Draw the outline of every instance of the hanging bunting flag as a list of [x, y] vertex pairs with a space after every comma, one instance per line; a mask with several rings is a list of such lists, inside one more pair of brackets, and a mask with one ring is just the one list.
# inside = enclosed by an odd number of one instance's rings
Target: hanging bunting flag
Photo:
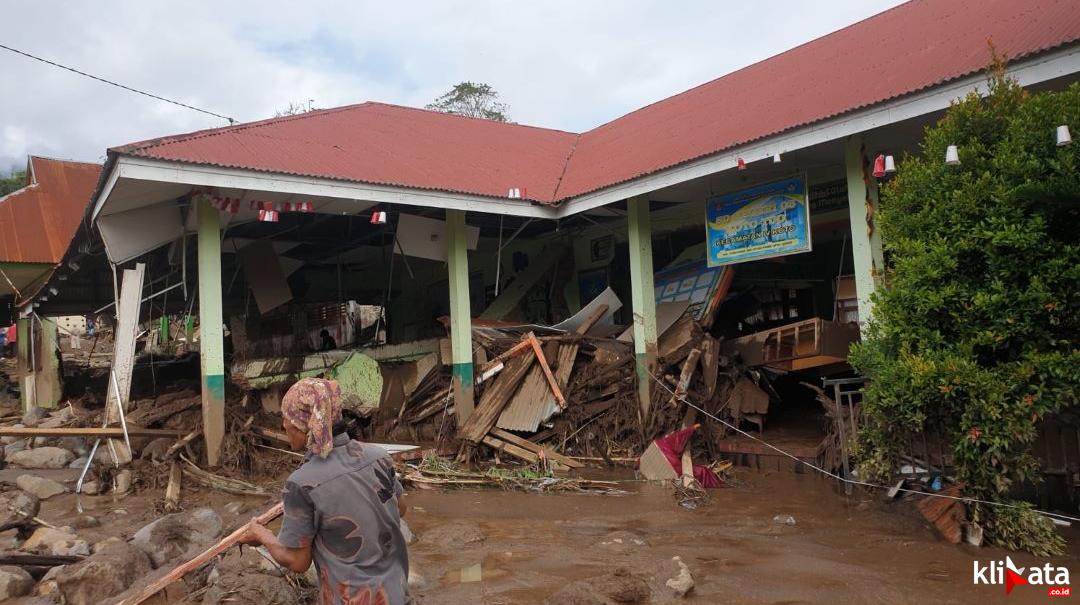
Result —
[[264, 222], [279, 222], [279, 212], [275, 210], [261, 209], [258, 215], [259, 221]]
[[384, 211], [374, 211], [371, 216], [371, 224], [385, 224], [387, 221], [387, 213]]

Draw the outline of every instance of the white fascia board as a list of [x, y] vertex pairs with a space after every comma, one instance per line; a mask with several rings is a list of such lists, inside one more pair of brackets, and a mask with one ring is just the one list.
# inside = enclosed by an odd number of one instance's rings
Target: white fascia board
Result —
[[94, 207], [91, 216], [91, 223], [93, 223], [101, 212], [119, 177], [120, 171], [118, 166], [114, 163], [112, 166], [111, 171], [106, 182], [94, 203]]
[[[740, 157], [749, 162], [766, 160], [776, 153], [785, 153], [805, 148], [945, 109], [955, 100], [977, 89], [986, 94], [986, 76], [980, 73], [959, 80], [837, 117], [808, 125], [746, 145], [732, 148], [715, 155], [689, 162], [660, 172], [566, 200], [557, 209], [557, 217], [561, 218], [737, 167], [737, 161]], [[1044, 54], [1032, 59], [1009, 65], [1006, 73], [1024, 87], [1080, 72], [1080, 44], [1068, 48]], [[843, 161], [838, 155], [838, 164]]]
[[117, 178], [175, 183], [196, 186], [216, 187], [355, 200], [369, 202], [440, 208], [540, 218], [555, 218], [555, 209], [522, 200], [501, 200], [465, 194], [377, 185], [312, 177], [305, 177], [240, 169], [191, 164], [131, 156], [119, 156], [108, 184], [103, 190], [95, 210], [95, 216], [101, 211]]

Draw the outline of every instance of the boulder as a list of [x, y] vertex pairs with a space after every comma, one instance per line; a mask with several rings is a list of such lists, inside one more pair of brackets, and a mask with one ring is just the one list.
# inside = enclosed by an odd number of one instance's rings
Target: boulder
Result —
[[59, 574], [56, 580], [57, 586], [67, 605], [88, 605], [100, 603], [111, 597], [124, 591], [150, 573], [152, 569], [148, 556], [141, 550], [120, 540], [104, 542], [95, 554], [76, 564], [65, 566], [63, 573]]
[[95, 480], [89, 480], [84, 482], [81, 488], [81, 493], [88, 495], [97, 495], [101, 493], [101, 485], [99, 481]]
[[32, 518], [38, 515], [40, 508], [40, 502], [37, 497], [23, 491], [19, 490], [14, 492], [10, 492], [0, 497], [0, 519], [3, 519], [3, 524], [27, 520]]
[[34, 587], [35, 583], [32, 577], [24, 570], [19, 567], [11, 566], [0, 566], [0, 602], [8, 602], [9, 599], [14, 599], [29, 594]]
[[80, 539], [73, 533], [64, 528], [57, 529], [42, 527], [35, 531], [27, 541], [20, 547], [25, 551], [50, 555], [90, 555], [89, 543]]
[[69, 462], [68, 468], [80, 469], [84, 468], [88, 459], [87, 455], [82, 455], [77, 458], [70, 463]]
[[10, 456], [6, 456], [7, 462], [25, 468], [52, 469], [63, 469], [75, 459], [74, 452], [58, 447], [47, 446], [33, 449], [26, 449], [14, 453]]
[[59, 603], [59, 591], [57, 582], [57, 578], [64, 573], [65, 566], [56, 566], [49, 569], [38, 583], [34, 591], [35, 595], [49, 598]]
[[16, 477], [16, 485], [22, 490], [37, 497], [40, 500], [45, 500], [52, 497], [66, 492], [67, 490], [63, 485], [55, 481], [35, 475], [27, 474]]
[[124, 469], [115, 474], [114, 492], [118, 495], [126, 494], [131, 491], [133, 478], [132, 472], [128, 469]]
[[9, 443], [4, 446], [4, 459], [7, 461], [11, 461], [12, 456], [16, 453], [27, 449], [26, 439], [20, 438], [16, 438], [15, 440]]
[[184, 554], [194, 549], [201, 550], [214, 544], [221, 534], [223, 525], [220, 516], [210, 508], [202, 508], [165, 516], [139, 529], [132, 538], [132, 544], [147, 554], [155, 567], [159, 567], [170, 559]]

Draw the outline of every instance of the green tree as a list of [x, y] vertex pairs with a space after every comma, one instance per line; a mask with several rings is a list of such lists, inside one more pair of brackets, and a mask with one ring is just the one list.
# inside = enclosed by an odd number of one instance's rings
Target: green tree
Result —
[[0, 196], [4, 196], [25, 186], [26, 175], [25, 171], [13, 169], [8, 176], [0, 178]]
[[506, 105], [498, 101], [499, 94], [489, 84], [468, 82], [461, 82], [426, 106], [427, 109], [452, 114], [504, 122], [509, 122], [508, 109]]
[[[861, 344], [853, 349], [850, 362], [870, 380], [863, 407], [868, 421], [858, 444], [861, 474], [882, 477], [894, 469], [910, 435], [923, 431], [940, 432], [951, 446], [958, 478], [968, 496], [1016, 505], [1020, 508], [972, 506], [969, 517], [986, 528], [989, 539], [1003, 546], [1045, 554], [1061, 552], [1063, 544], [1049, 520], [1011, 499], [1016, 483], [1040, 481], [1039, 463], [1031, 451], [1042, 418], [1077, 404], [1080, 393], [1080, 240], [1075, 229], [1080, 219], [1080, 145], [1056, 146], [1055, 131], [1060, 123], [1080, 127], [1080, 84], [1063, 91], [1030, 94], [1004, 76], [1003, 63], [996, 59], [989, 78], [989, 96], [970, 95], [954, 104], [941, 121], [926, 131], [920, 154], [904, 159], [894, 179], [883, 187], [879, 222], [887, 258], [885, 285], [875, 296], [875, 313]], [[945, 165], [946, 147], [957, 144], [962, 165]]]

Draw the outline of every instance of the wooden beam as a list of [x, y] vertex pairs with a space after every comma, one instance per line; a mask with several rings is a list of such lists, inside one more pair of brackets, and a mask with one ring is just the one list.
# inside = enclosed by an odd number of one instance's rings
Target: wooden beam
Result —
[[[505, 406], [517, 390], [521, 381], [532, 365], [535, 355], [532, 350], [523, 355], [512, 359], [507, 364], [507, 368], [502, 371], [485, 390], [482, 396], [473, 416], [459, 424], [458, 433], [462, 438], [478, 444], [494, 425]], [[532, 336], [531, 332], [526, 339]]]
[[484, 444], [500, 452], [506, 453], [529, 463], [535, 463], [539, 461], [539, 456], [523, 448], [487, 435], [480, 441]]
[[546, 457], [571, 468], [583, 468], [584, 464], [561, 454], [550, 448], [543, 447], [536, 443], [499, 428], [493, 428], [488, 435], [503, 441], [522, 448], [535, 454], [539, 454], [542, 450]]
[[179, 504], [182, 476], [181, 468], [178, 461], [174, 460], [170, 463], [169, 478], [165, 493], [165, 508], [166, 512], [174, 512], [179, 510]]
[[566, 401], [545, 357], [539, 342], [531, 332], [528, 337], [531, 343], [534, 352], [545, 377], [560, 408], [565, 410], [567, 406]]
[[685, 398], [694, 372], [698, 365], [698, 361], [701, 355], [701, 350], [696, 348], [691, 350], [683, 365], [680, 376], [675, 392], [669, 400], [669, 404], [673, 407], [677, 407], [681, 400]]
[[[51, 428], [29, 427], [0, 427], [0, 437], [56, 437], [77, 436], [123, 438], [123, 431], [122, 427], [73, 427]], [[128, 433], [131, 436], [179, 437], [185, 434], [183, 430], [163, 429], [151, 429], [128, 425]]]

